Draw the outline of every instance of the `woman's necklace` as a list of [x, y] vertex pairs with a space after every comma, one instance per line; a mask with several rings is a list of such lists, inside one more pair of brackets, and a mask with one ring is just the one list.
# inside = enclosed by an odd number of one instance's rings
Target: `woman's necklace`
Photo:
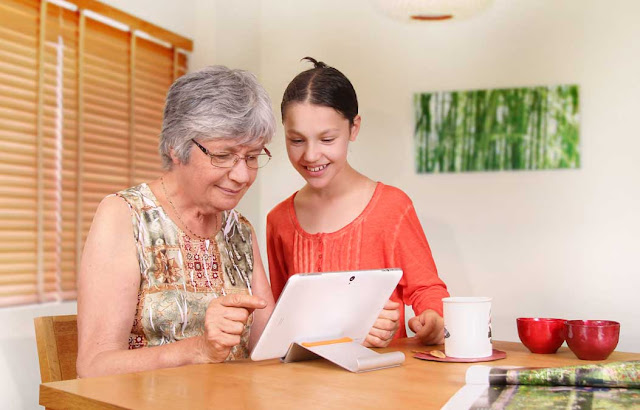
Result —
[[182, 219], [166, 190], [163, 177], [161, 177], [161, 183], [164, 194], [168, 201], [171, 206], [174, 213], [176, 215], [182, 226], [184, 226], [191, 235], [199, 240], [206, 241], [208, 245], [209, 239], [213, 239], [219, 230], [218, 223], [218, 218], [217, 214], [216, 216], [215, 234], [210, 237], [204, 237], [193, 232], [188, 226]]

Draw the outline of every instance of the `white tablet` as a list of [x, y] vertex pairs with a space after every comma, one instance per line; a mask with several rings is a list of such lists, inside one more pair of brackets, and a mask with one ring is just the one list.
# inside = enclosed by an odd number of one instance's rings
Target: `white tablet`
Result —
[[314, 342], [350, 337], [355, 343], [362, 343], [401, 278], [403, 273], [401, 269], [377, 269], [371, 270], [298, 274], [289, 278], [263, 331], [251, 354], [251, 360], [261, 360], [284, 357], [292, 343]]

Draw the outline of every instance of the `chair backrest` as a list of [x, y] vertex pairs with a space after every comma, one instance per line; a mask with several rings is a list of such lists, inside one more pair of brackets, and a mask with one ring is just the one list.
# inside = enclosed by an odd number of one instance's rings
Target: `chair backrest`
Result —
[[76, 367], [78, 348], [77, 315], [67, 315], [65, 316], [54, 316], [38, 317], [34, 319], [35, 330], [41, 377], [43, 383], [77, 378]]

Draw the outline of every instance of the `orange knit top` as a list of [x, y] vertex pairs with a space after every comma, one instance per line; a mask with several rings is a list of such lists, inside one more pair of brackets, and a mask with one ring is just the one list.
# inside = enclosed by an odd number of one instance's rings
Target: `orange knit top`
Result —
[[[349, 224], [335, 232], [311, 234], [303, 230], [297, 219], [294, 206], [295, 193], [272, 209], [267, 217], [267, 244], [269, 271], [273, 296], [277, 300], [288, 278], [297, 273], [323, 272], [345, 270], [361, 270], [383, 268], [401, 268], [404, 274], [390, 299], [412, 306], [416, 315], [427, 309], [432, 309], [442, 315], [442, 298], [449, 296], [446, 286], [438, 276], [428, 243], [410, 198], [400, 189], [378, 182], [372, 198], [360, 215]], [[401, 326], [394, 338], [406, 337], [406, 328]], [[404, 309], [401, 309], [400, 323], [404, 324]]]

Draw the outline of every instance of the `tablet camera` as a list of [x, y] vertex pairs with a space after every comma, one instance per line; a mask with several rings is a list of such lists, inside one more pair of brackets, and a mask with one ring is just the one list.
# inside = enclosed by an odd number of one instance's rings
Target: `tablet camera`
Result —
[[350, 280], [350, 282], [354, 280], [355, 278], [355, 276], [351, 276], [349, 280]]

